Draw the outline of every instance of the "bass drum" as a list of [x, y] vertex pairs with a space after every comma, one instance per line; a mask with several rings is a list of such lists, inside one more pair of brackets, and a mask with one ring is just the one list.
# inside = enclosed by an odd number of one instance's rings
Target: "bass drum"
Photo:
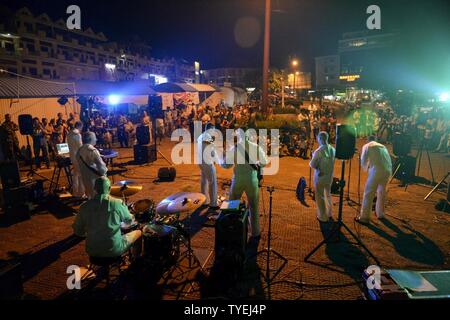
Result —
[[143, 229], [144, 257], [147, 261], [164, 265], [169, 265], [175, 263], [179, 255], [179, 247], [177, 244], [176, 230], [174, 228], [161, 224], [152, 224], [154, 223], [146, 225]]

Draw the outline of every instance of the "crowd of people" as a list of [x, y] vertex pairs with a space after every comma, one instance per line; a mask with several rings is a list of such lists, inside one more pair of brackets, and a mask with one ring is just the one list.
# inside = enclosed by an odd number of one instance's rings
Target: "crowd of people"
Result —
[[305, 159], [309, 159], [310, 155], [315, 143], [317, 136], [320, 131], [327, 132], [329, 135], [330, 141], [334, 141], [336, 133], [336, 126], [337, 120], [335, 111], [327, 106], [318, 105], [313, 103], [308, 108], [300, 109], [297, 117], [298, 121], [298, 125], [297, 128], [288, 128], [287, 123], [281, 127], [280, 140], [280, 156], [282, 157], [286, 156], [299, 157]]
[[420, 108], [414, 109], [410, 116], [400, 115], [394, 112], [392, 108], [388, 107], [380, 110], [366, 109], [357, 109], [352, 112], [351, 118], [356, 128], [359, 137], [366, 137], [374, 134], [381, 143], [392, 144], [396, 133], [409, 136], [414, 144], [418, 147], [424, 146], [429, 150], [436, 152], [448, 152], [450, 147], [450, 120], [447, 114], [443, 109], [435, 108], [424, 109]]

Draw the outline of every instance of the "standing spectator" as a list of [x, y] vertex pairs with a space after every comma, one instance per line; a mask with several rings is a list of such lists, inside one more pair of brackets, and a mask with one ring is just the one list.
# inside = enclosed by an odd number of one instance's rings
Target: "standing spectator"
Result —
[[44, 127], [40, 122], [38, 118], [34, 118], [33, 121], [33, 134], [32, 134], [35, 162], [37, 169], [41, 169], [41, 162], [40, 155], [42, 151], [42, 157], [46, 164], [47, 169], [51, 168], [50, 167], [50, 162], [48, 152], [47, 142]]
[[5, 115], [5, 120], [0, 127], [0, 136], [1, 140], [0, 142], [2, 149], [5, 162], [6, 161], [12, 161], [18, 159], [20, 156], [20, 152], [18, 140], [16, 133], [19, 129], [18, 125], [13, 122], [9, 113]]

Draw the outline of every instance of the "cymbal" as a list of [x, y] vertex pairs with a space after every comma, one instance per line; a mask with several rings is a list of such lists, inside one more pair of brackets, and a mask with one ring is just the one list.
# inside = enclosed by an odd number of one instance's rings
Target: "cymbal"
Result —
[[192, 213], [202, 206], [206, 201], [206, 196], [202, 194], [198, 193], [177, 193], [165, 199], [157, 206], [156, 211], [158, 215], [163, 216], [172, 215], [182, 213]]
[[122, 187], [126, 185], [127, 186], [131, 186], [138, 185], [138, 183], [132, 180], [122, 180], [124, 181], [120, 181], [112, 185], [115, 186]]
[[142, 191], [143, 187], [142, 185], [138, 185], [136, 182], [132, 181], [120, 181], [112, 186], [111, 189], [110, 193], [112, 196], [119, 197], [125, 196], [127, 197], [132, 196]]

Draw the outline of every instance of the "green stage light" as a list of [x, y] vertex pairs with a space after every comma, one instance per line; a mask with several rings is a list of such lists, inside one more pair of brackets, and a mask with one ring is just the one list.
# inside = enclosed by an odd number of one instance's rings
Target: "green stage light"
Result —
[[450, 96], [448, 92], [446, 92], [442, 93], [439, 97], [439, 100], [442, 102], [448, 102], [450, 98]]

